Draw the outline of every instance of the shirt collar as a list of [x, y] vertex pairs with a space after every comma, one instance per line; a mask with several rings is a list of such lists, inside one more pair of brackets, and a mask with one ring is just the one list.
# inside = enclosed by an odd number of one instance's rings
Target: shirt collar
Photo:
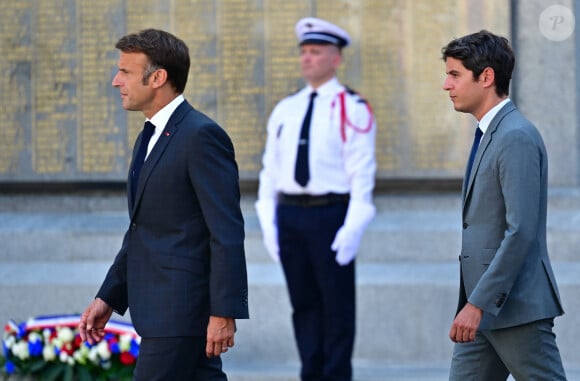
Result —
[[184, 100], [183, 94], [180, 94], [169, 103], [160, 110], [150, 119], [145, 119], [154, 124], [156, 128], [156, 132], [161, 131], [164, 129], [169, 119], [175, 110]]
[[502, 107], [510, 101], [509, 97], [500, 102], [486, 113], [479, 122], [478, 126], [482, 131], [485, 135], [485, 133], [493, 119]]
[[322, 95], [328, 95], [326, 94], [335, 95], [338, 91], [338, 90], [341, 86], [337, 78], [335, 77], [334, 77], [316, 89], [313, 89], [309, 84], [307, 87], [308, 91], [308, 95], [309, 94], [313, 92], [316, 91], [319, 96]]

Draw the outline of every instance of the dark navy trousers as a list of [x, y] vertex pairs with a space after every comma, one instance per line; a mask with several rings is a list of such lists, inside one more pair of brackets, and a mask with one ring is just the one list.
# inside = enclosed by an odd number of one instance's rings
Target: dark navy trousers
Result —
[[142, 338], [136, 366], [132, 381], [227, 381], [227, 376], [222, 370], [222, 362], [220, 357], [207, 358], [205, 350], [206, 346], [206, 337], [161, 337], [159, 338]]
[[344, 202], [339, 202], [321, 206], [277, 205], [277, 220], [280, 257], [286, 279], [293, 312], [293, 327], [302, 365], [301, 374], [302, 381], [352, 381], [351, 359], [353, 350], [355, 333], [355, 261], [346, 266], [339, 266], [335, 260], [335, 253], [330, 247], [337, 231], [344, 222], [348, 204]]

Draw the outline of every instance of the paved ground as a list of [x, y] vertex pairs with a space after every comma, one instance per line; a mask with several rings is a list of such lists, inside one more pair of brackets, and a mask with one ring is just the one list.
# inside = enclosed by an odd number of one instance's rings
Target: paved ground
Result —
[[[354, 381], [442, 381], [448, 379], [448, 363], [452, 346], [446, 335], [457, 297], [457, 254], [460, 237], [460, 201], [457, 195], [395, 196], [377, 197], [378, 214], [368, 230], [357, 270], [357, 305], [359, 320], [354, 360]], [[119, 246], [128, 222], [125, 197], [0, 197], [0, 324], [10, 318], [21, 319], [44, 314], [81, 312], [92, 299]], [[246, 225], [246, 247], [252, 319], [239, 322], [238, 346], [224, 357], [224, 366], [231, 381], [298, 381], [299, 367], [289, 319], [291, 312], [280, 266], [271, 261], [263, 247], [251, 197], [244, 197], [242, 204]], [[556, 329], [569, 381], [580, 381], [579, 321], [580, 317], [580, 262], [578, 255], [580, 244], [580, 192], [553, 192], [550, 205], [548, 242], [566, 311], [566, 315], [556, 321]]]

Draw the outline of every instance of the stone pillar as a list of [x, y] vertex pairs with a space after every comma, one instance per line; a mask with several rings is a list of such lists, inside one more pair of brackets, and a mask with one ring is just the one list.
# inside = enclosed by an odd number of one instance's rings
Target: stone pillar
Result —
[[541, 131], [549, 154], [549, 181], [552, 186], [575, 187], [580, 186], [579, 145], [578, 128], [580, 118], [578, 114], [580, 81], [578, 74], [578, 63], [580, 56], [579, 42], [574, 33], [574, 15], [580, 8], [580, 0], [570, 0], [548, 1], [544, 0], [513, 0], [512, 42], [516, 56], [516, 64], [512, 86], [512, 98], [520, 109]]

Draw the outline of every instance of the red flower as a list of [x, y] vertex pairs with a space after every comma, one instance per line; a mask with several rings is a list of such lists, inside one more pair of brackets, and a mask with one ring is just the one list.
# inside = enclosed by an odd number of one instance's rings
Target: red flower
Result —
[[73, 342], [74, 348], [80, 348], [82, 344], [82, 340], [79, 334], [76, 334]]
[[74, 348], [73, 347], [70, 343], [65, 343], [61, 349], [61, 351], [62, 351], [66, 353], [70, 356], [72, 356], [74, 352]]
[[125, 365], [131, 365], [135, 363], [136, 362], [136, 358], [129, 352], [122, 352], [119, 357], [120, 362]]

